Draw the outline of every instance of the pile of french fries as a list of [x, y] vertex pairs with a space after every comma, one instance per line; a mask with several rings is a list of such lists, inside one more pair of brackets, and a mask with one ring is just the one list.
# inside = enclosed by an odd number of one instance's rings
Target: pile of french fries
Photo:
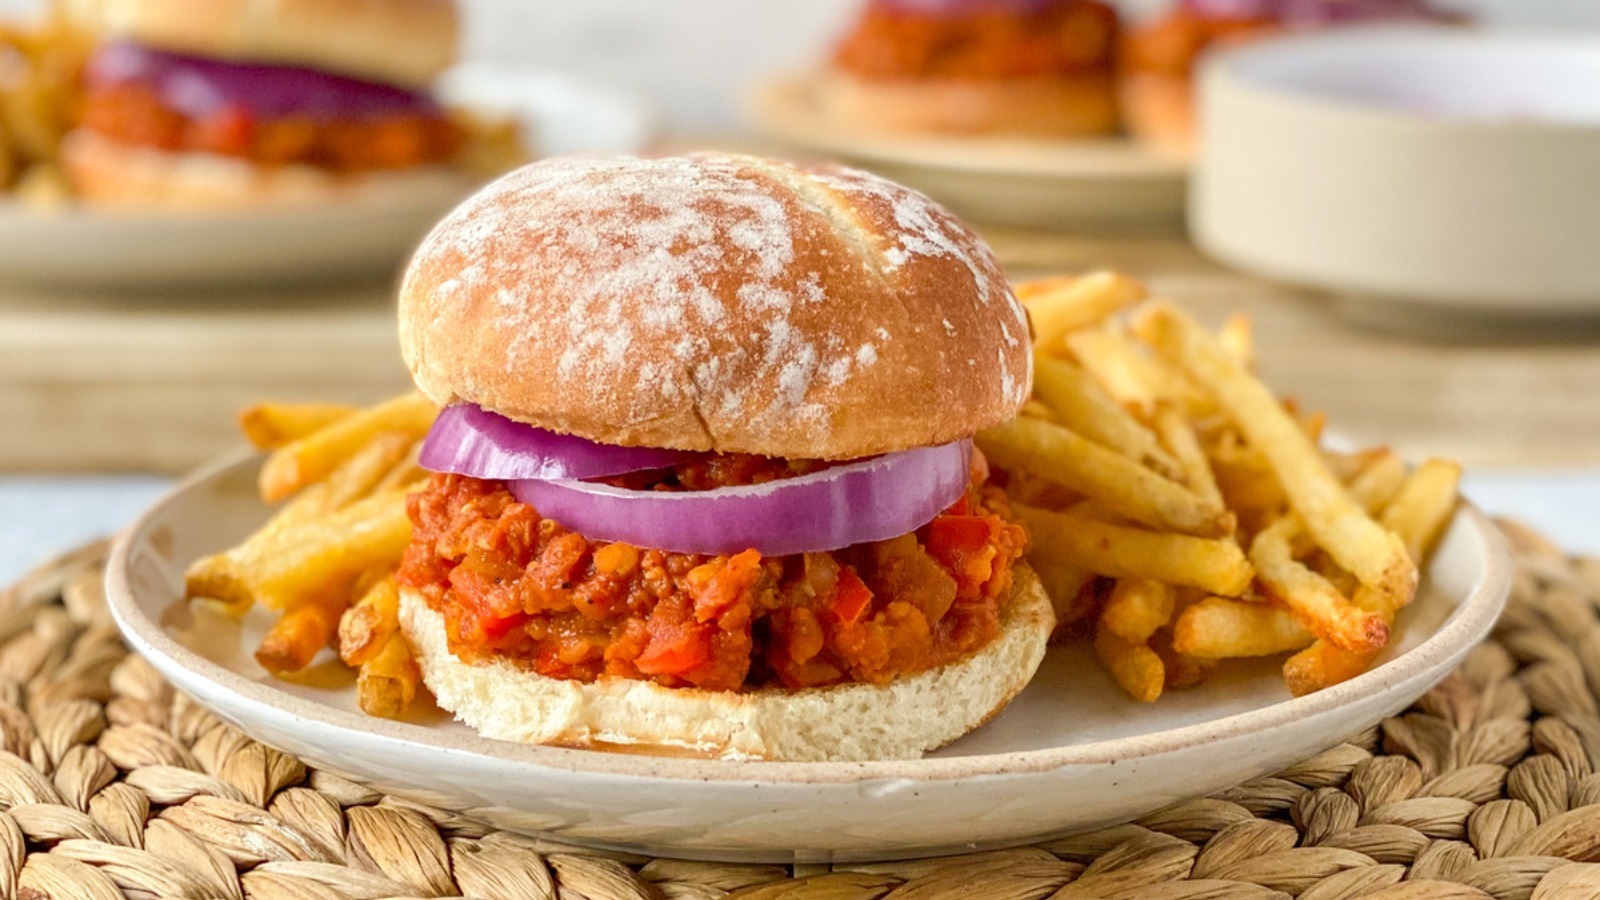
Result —
[[1460, 468], [1437, 458], [1411, 469], [1387, 448], [1338, 453], [1321, 445], [1322, 421], [1278, 400], [1252, 373], [1253, 337], [1248, 321], [1235, 318], [1214, 335], [1168, 303], [1148, 302], [1142, 284], [1111, 272], [1018, 285], [1035, 330], [1035, 394], [1019, 418], [978, 435], [978, 446], [1009, 476], [1008, 488], [1032, 537], [1029, 560], [1040, 573], [1068, 631], [1091, 632], [1097, 655], [1122, 689], [1141, 702], [1202, 682], [1223, 660], [1289, 654], [1282, 672], [1289, 691], [1302, 696], [1365, 672], [1389, 641], [1396, 614], [1414, 598], [1419, 572], [1456, 509]]
[[241, 415], [241, 427], [254, 446], [271, 451], [260, 472], [259, 491], [264, 501], [283, 504], [266, 524], [239, 545], [192, 563], [185, 576], [188, 598], [216, 604], [229, 615], [242, 616], [257, 604], [281, 614], [256, 651], [257, 661], [274, 676], [290, 676], [307, 668], [324, 648], [334, 647], [343, 663], [357, 670], [358, 704], [368, 714], [388, 718], [400, 717], [417, 697], [421, 674], [408, 643], [398, 629], [398, 592], [394, 576], [411, 533], [405, 500], [429, 475], [416, 463], [421, 442], [438, 412], [421, 394], [409, 394], [368, 409], [328, 406], [262, 405]]
[[68, 198], [67, 182], [57, 162], [60, 142], [71, 126], [80, 100], [81, 72], [93, 40], [64, 3], [57, 2], [36, 21], [20, 24], [0, 22], [0, 189], [10, 189], [21, 202], [40, 207], [58, 205]]

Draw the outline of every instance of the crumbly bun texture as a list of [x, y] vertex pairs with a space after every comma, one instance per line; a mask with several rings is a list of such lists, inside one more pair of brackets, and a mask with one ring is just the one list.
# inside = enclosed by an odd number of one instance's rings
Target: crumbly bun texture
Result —
[[108, 35], [127, 38], [164, 49], [231, 60], [314, 68], [368, 80], [410, 87], [424, 87], [457, 61], [460, 24], [455, 0], [99, 0], [98, 24]]
[[1001, 80], [951, 79], [864, 79], [840, 70], [821, 75], [813, 86], [813, 98], [821, 112], [836, 123], [864, 131], [891, 133], [917, 133], [1039, 137], [1081, 137], [1113, 134], [1118, 128], [1118, 109], [1110, 72], [1088, 72], [1072, 76]]
[[1133, 136], [1158, 153], [1180, 159], [1193, 157], [1197, 137], [1194, 86], [1191, 78], [1164, 73], [1146, 72], [1129, 72], [1124, 74], [1118, 89], [1123, 118], [1127, 129]]
[[1032, 389], [1028, 322], [990, 249], [953, 215], [919, 193], [867, 173], [839, 167], [803, 168], [777, 161], [725, 153], [653, 159], [569, 157], [535, 163], [487, 187], [448, 216], [421, 245], [400, 288], [399, 315], [402, 352], [421, 390], [441, 405], [467, 400], [517, 420], [604, 443], [801, 458], [852, 458], [955, 441], [1013, 416]]
[[960, 737], [988, 721], [1028, 684], [1043, 658], [1054, 621], [1050, 603], [1032, 569], [1018, 565], [1015, 590], [1003, 613], [1001, 634], [981, 650], [955, 662], [883, 685], [853, 684], [793, 691], [766, 689], [741, 693], [663, 687], [651, 682], [614, 678], [589, 683], [554, 679], [527, 672], [507, 662], [465, 664], [449, 652], [443, 619], [414, 591], [401, 591], [401, 624], [416, 653], [426, 683], [442, 707], [487, 737], [511, 741], [581, 747], [633, 746], [715, 757], [802, 761], [855, 761], [914, 758]]
[[383, 194], [387, 197], [438, 196], [442, 206], [469, 190], [471, 185], [458, 171], [442, 166], [356, 175], [337, 175], [311, 166], [293, 165], [265, 168], [240, 159], [211, 154], [171, 152], [121, 143], [80, 128], [68, 136], [62, 147], [62, 164], [75, 195], [94, 205], [106, 208], [220, 212], [315, 205]]

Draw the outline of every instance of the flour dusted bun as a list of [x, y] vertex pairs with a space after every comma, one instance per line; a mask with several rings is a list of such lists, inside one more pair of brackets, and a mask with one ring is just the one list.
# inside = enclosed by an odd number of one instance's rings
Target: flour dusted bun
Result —
[[813, 96], [819, 108], [831, 119], [864, 130], [887, 132], [1076, 137], [1111, 134], [1118, 128], [1118, 111], [1110, 73], [1085, 73], [1077, 76], [998, 80], [936, 78], [904, 79], [863, 79], [844, 72], [830, 72], [816, 80]]
[[223, 211], [323, 204], [381, 193], [391, 197], [439, 197], [441, 207], [460, 195], [470, 186], [461, 174], [445, 167], [425, 167], [403, 171], [341, 176], [311, 166], [293, 165], [265, 168], [237, 158], [198, 153], [178, 153], [124, 144], [80, 128], [68, 136], [62, 146], [62, 163], [76, 195], [96, 206], [146, 210]]
[[502, 740], [581, 747], [630, 745], [682, 749], [699, 755], [796, 761], [850, 761], [913, 758], [956, 739], [991, 719], [1031, 680], [1044, 655], [1054, 621], [1050, 601], [1030, 567], [1017, 564], [1014, 592], [1002, 612], [1002, 633], [974, 654], [945, 666], [878, 685], [856, 683], [795, 691], [768, 689], [740, 693], [664, 687], [648, 682], [614, 677], [589, 683], [543, 677], [502, 661], [468, 664], [449, 653], [443, 620], [415, 591], [401, 591], [401, 623], [421, 666], [424, 680], [442, 707], [485, 736]]
[[467, 400], [517, 420], [605, 443], [806, 458], [852, 458], [955, 441], [1011, 417], [1030, 394], [1029, 325], [990, 249], [952, 215], [919, 193], [867, 173], [836, 167], [805, 169], [783, 162], [723, 153], [655, 159], [572, 157], [537, 162], [492, 184], [449, 215], [421, 245], [403, 282], [399, 304], [401, 350], [421, 390], [441, 405]]
[[456, 61], [459, 25], [455, 0], [99, 0], [98, 25], [110, 36], [128, 38], [163, 49], [233, 60], [315, 68], [359, 78], [414, 87], [425, 86]]

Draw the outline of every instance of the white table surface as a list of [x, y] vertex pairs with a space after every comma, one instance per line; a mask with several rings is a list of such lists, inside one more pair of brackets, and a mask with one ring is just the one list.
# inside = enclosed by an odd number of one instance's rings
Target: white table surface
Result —
[[[171, 485], [167, 479], [144, 476], [0, 477], [0, 585], [11, 580], [51, 555], [93, 538], [110, 533], [131, 520]], [[1473, 474], [1468, 477], [1466, 491], [1480, 506], [1492, 513], [1514, 516], [1546, 532], [1573, 553], [1600, 554], [1600, 469], [1524, 471], [1504, 470]]]

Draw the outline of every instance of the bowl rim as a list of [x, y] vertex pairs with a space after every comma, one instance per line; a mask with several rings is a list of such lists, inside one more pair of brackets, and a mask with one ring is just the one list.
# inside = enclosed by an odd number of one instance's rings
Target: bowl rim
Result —
[[133, 648], [182, 689], [184, 681], [202, 680], [235, 694], [257, 717], [299, 719], [335, 729], [347, 740], [383, 739], [421, 745], [437, 752], [471, 754], [497, 763], [528, 764], [577, 776], [592, 774], [662, 780], [836, 785], [876, 781], [930, 782], [1039, 772], [1077, 766], [1107, 764], [1179, 751], [1198, 745], [1241, 738], [1330, 711], [1381, 694], [1427, 671], [1442, 658], [1464, 653], [1487, 635], [1511, 592], [1512, 564], [1507, 542], [1486, 516], [1463, 498], [1455, 525], [1463, 525], [1482, 549], [1475, 581], [1440, 628], [1413, 649], [1352, 679], [1319, 692], [1237, 714], [1157, 732], [1083, 744], [997, 754], [846, 763], [700, 759], [628, 754], [514, 743], [455, 732], [444, 734], [429, 726], [369, 717], [361, 713], [336, 709], [239, 675], [177, 643], [156, 619], [143, 612], [130, 583], [130, 563], [135, 547], [145, 543], [156, 520], [191, 491], [264, 457], [247, 447], [202, 466], [167, 492], [116, 537], [106, 566], [106, 598], [116, 623]]
[[1481, 134], [1521, 134], [1600, 135], [1600, 121], [1568, 121], [1545, 118], [1529, 119], [1482, 118], [1421, 112], [1398, 104], [1353, 98], [1321, 90], [1293, 86], [1246, 73], [1242, 68], [1259, 59], [1292, 55], [1307, 48], [1325, 46], [1365, 46], [1376, 42], [1412, 41], [1433, 46], [1466, 45], [1500, 46], [1514, 44], [1585, 48], [1600, 60], [1600, 32], [1578, 31], [1565, 32], [1533, 27], [1483, 29], [1433, 23], [1351, 25], [1342, 28], [1282, 34], [1263, 40], [1246, 42], [1206, 55], [1195, 83], [1201, 86], [1201, 103], [1222, 85], [1225, 89], [1321, 112], [1388, 126], [1409, 126], [1436, 131], [1449, 129]]

